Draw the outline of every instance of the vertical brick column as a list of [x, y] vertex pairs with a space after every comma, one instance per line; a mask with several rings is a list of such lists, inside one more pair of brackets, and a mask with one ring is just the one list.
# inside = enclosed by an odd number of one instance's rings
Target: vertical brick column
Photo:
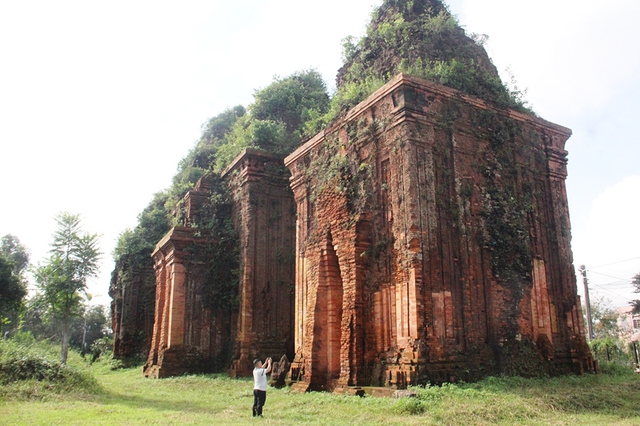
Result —
[[290, 357], [293, 351], [294, 307], [294, 298], [289, 290], [295, 280], [295, 264], [292, 255], [295, 247], [294, 230], [294, 199], [289, 184], [289, 171], [283, 167], [281, 156], [247, 148], [230, 165], [221, 175], [227, 180], [234, 199], [233, 219], [240, 238], [240, 256], [241, 260], [239, 290], [240, 301], [235, 355], [230, 372], [232, 376], [250, 376], [253, 368], [251, 362], [255, 358], [271, 357], [278, 360], [284, 353]]
[[174, 258], [170, 266], [170, 283], [169, 304], [167, 348], [183, 345], [184, 342], [185, 324], [185, 267]]
[[553, 332], [552, 328], [558, 328], [551, 326], [556, 322], [552, 319], [552, 315], [546, 276], [546, 270], [544, 261], [540, 259], [534, 259], [533, 264], [533, 285], [531, 301], [532, 313], [533, 333], [534, 339], [536, 342], [541, 334], [546, 335], [550, 342], [553, 343]]
[[157, 377], [156, 367], [159, 361], [159, 357], [161, 349], [162, 339], [162, 328], [164, 321], [163, 317], [164, 315], [166, 296], [166, 281], [165, 277], [166, 271], [166, 265], [164, 257], [161, 253], [157, 253], [155, 257], [156, 289], [156, 295], [153, 334], [151, 338], [151, 346], [149, 351], [148, 358], [143, 370], [145, 376], [150, 377]]

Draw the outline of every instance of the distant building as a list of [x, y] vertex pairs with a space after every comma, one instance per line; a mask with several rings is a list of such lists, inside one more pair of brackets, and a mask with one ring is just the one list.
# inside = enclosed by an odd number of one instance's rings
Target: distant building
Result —
[[621, 338], [627, 342], [638, 341], [640, 340], [640, 314], [633, 314], [633, 306], [624, 306], [616, 309], [618, 316], [617, 324], [621, 334]]

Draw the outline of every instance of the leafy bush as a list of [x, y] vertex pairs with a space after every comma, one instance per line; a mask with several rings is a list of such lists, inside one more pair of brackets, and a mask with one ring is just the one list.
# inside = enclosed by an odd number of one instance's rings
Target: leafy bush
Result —
[[636, 374], [633, 367], [630, 363], [623, 363], [612, 361], [602, 361], [598, 363], [601, 373], [612, 376], [623, 376], [634, 375]]
[[329, 104], [329, 98], [325, 84], [320, 74], [315, 69], [303, 72], [296, 73], [291, 76], [283, 79], [277, 78], [268, 87], [256, 92], [254, 104], [250, 107], [252, 118], [256, 120], [269, 120], [283, 123], [288, 133], [295, 134], [299, 137], [305, 123], [317, 113], [322, 113], [327, 111]]
[[621, 365], [631, 367], [633, 360], [633, 355], [626, 350], [624, 342], [619, 339], [610, 337], [604, 337], [606, 338], [595, 339], [588, 343], [594, 357], [601, 365], [604, 363], [617, 363]]
[[417, 397], [406, 397], [398, 400], [395, 405], [395, 410], [400, 414], [404, 414], [417, 415], [422, 414], [426, 411], [428, 406], [426, 402], [421, 399]]
[[57, 393], [82, 392], [96, 393], [99, 389], [97, 382], [86, 369], [79, 355], [75, 354], [69, 359], [76, 365], [62, 364], [58, 361], [60, 347], [44, 342], [37, 342], [30, 334], [22, 333], [15, 338], [0, 341], [0, 383], [2, 387], [0, 391], [0, 396], [10, 396], [15, 398], [28, 397], [41, 394], [43, 391]]

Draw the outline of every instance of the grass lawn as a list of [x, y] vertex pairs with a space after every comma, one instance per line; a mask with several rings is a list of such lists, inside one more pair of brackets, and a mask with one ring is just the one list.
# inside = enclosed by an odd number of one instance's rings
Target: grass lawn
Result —
[[418, 390], [418, 397], [397, 400], [384, 398], [343, 396], [323, 393], [300, 394], [287, 390], [269, 389], [263, 418], [254, 419], [251, 415], [252, 395], [252, 382], [246, 379], [232, 379], [222, 376], [190, 376], [158, 380], [144, 379], [139, 368], [113, 371], [98, 362], [91, 370], [99, 385], [97, 390], [61, 393], [50, 391], [38, 381], [22, 382], [13, 389], [7, 387], [0, 395], [0, 425], [128, 425], [143, 424], [158, 425], [187, 424], [228, 425], [263, 424], [294, 425], [298, 424], [321, 425], [460, 425], [504, 424], [603, 425], [640, 425], [640, 377], [633, 375], [593, 375], [547, 379], [491, 378], [475, 384], [449, 385]]

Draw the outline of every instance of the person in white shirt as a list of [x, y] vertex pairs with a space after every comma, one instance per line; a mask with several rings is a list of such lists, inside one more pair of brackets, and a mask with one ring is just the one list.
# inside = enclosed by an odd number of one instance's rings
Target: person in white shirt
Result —
[[267, 374], [271, 373], [272, 361], [269, 356], [265, 361], [265, 365], [264, 369], [261, 360], [257, 359], [254, 360], [254, 368], [253, 372], [254, 382], [254, 388], [253, 393], [254, 393], [253, 416], [262, 416], [262, 409], [266, 401], [267, 379]]

